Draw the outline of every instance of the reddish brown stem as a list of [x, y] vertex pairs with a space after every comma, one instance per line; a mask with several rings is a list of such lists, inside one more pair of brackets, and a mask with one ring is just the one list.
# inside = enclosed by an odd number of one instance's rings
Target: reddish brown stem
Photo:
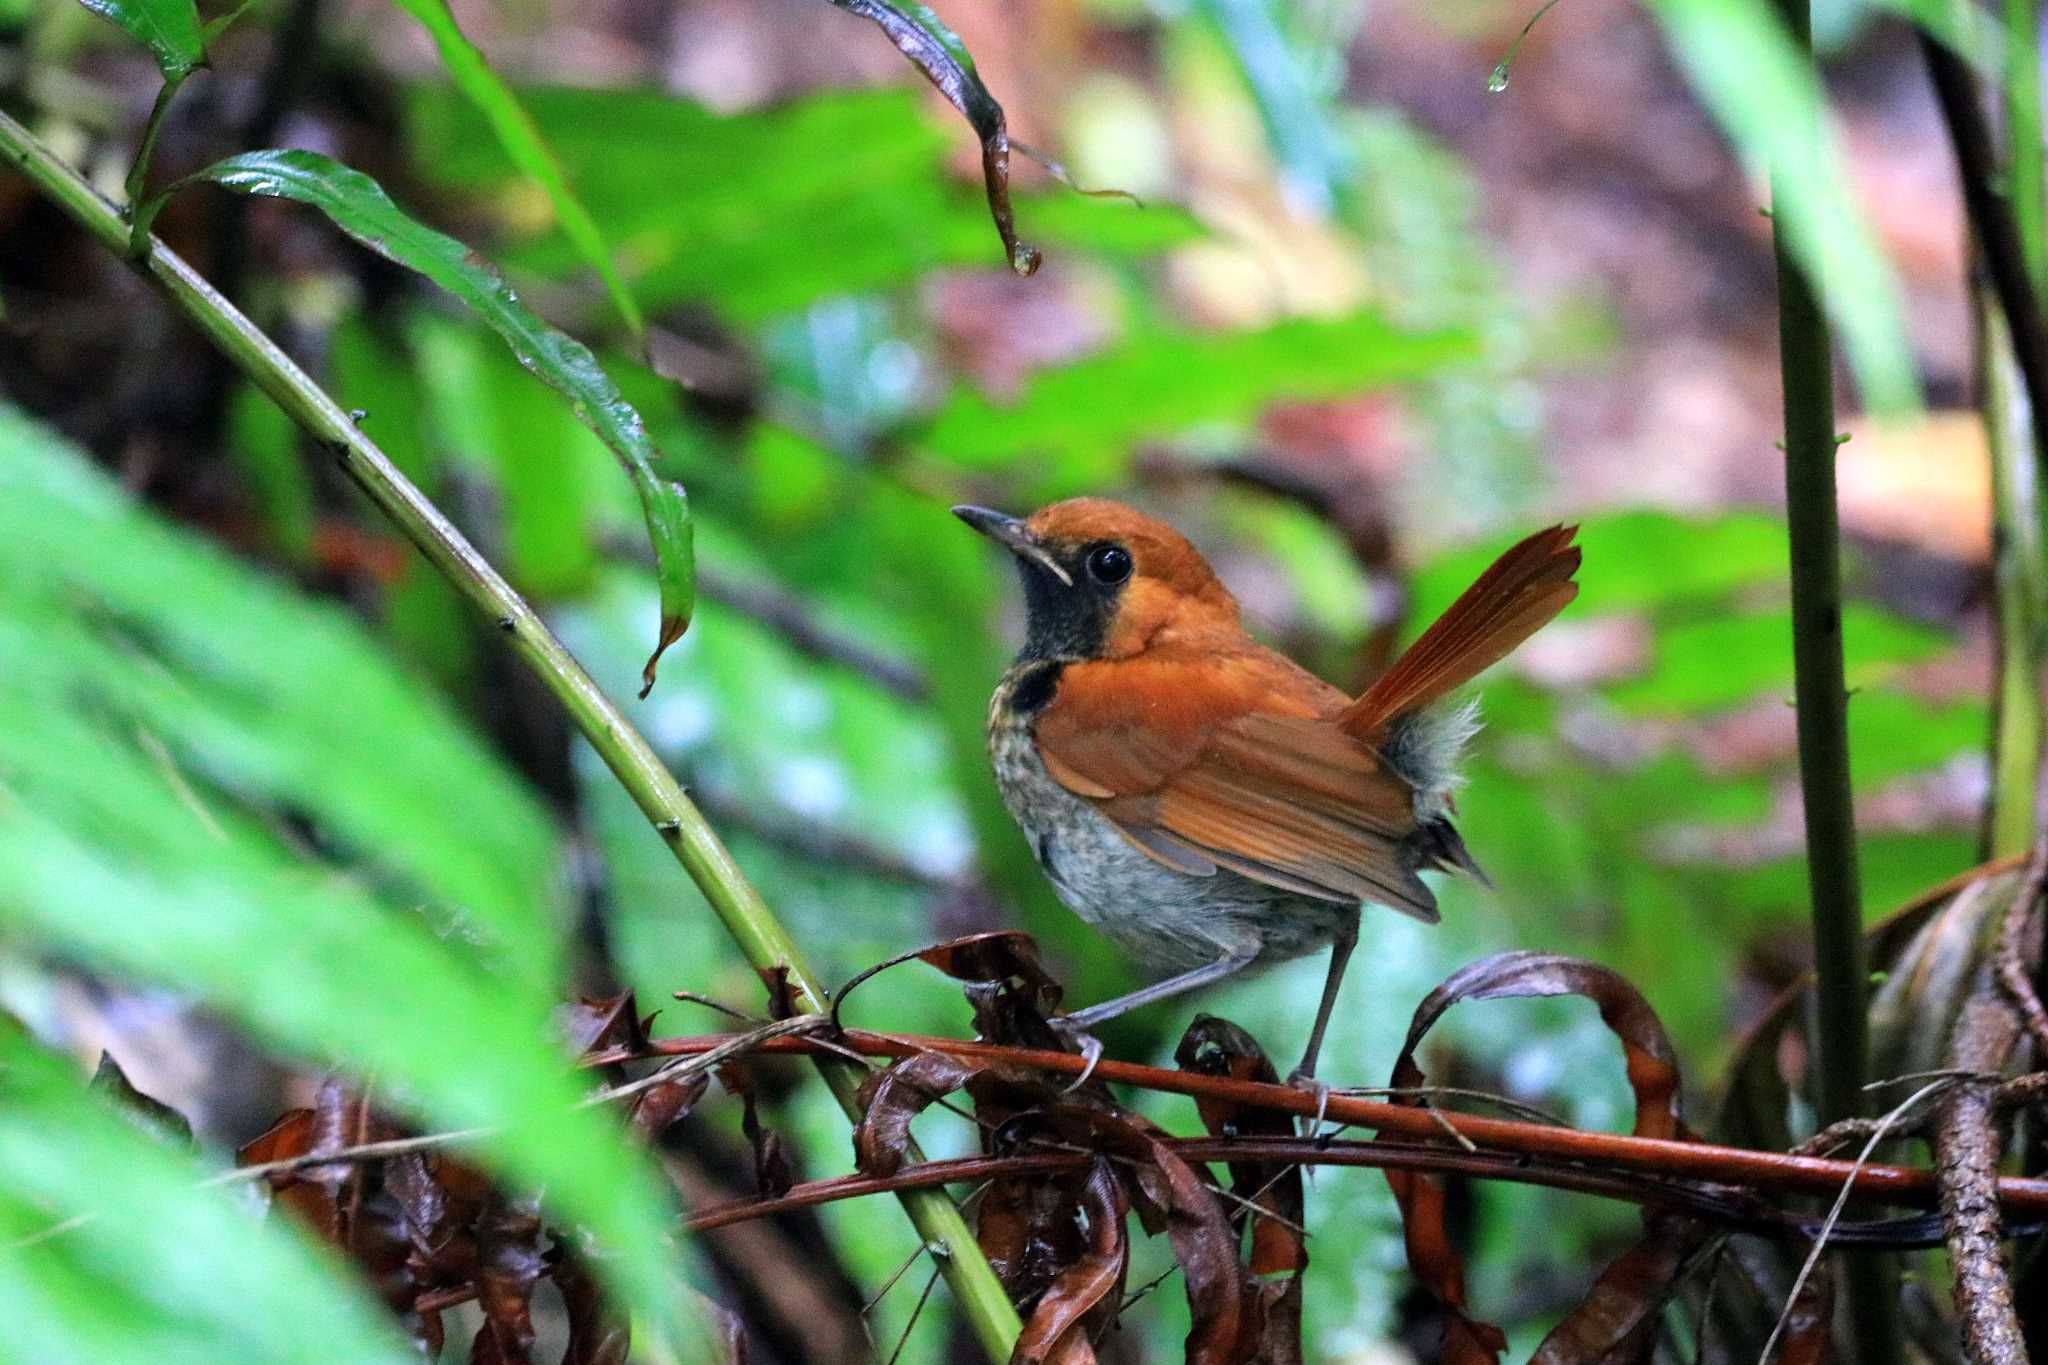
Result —
[[[1854, 1174], [1854, 1198], [1920, 1208], [1933, 1207], [1937, 1188], [1931, 1170], [1867, 1164], [1859, 1172], [1845, 1160], [1601, 1133], [1392, 1104], [1333, 1093], [1322, 1112], [1330, 1120], [1420, 1142], [1443, 1138], [1447, 1126], [1472, 1144], [1498, 1153], [1596, 1165], [1605, 1169], [1744, 1186], [1754, 1190], [1834, 1196]], [[1317, 1114], [1318, 1098], [1307, 1091], [1103, 1059], [1097, 1064], [1094, 1077], [1107, 1082], [1305, 1116]], [[1004, 1047], [937, 1037], [881, 1034], [852, 1029], [829, 1044], [868, 1056], [897, 1058], [928, 1050], [1077, 1077], [1087, 1064], [1078, 1055]], [[2007, 1176], [1996, 1187], [2004, 1209], [2015, 1218], [2048, 1216], [2048, 1179]], [[715, 1036], [655, 1039], [644, 1052], [605, 1054], [588, 1059], [594, 1063], [628, 1060], [632, 1056], [681, 1056], [705, 1051], [725, 1040]], [[761, 1052], [809, 1053], [824, 1045], [816, 1039], [780, 1039], [762, 1046]]]
[[[1755, 1200], [1745, 1191], [1617, 1175], [1497, 1153], [1467, 1153], [1457, 1149], [1383, 1140], [1332, 1142], [1309, 1138], [1178, 1138], [1165, 1140], [1174, 1153], [1191, 1162], [1257, 1161], [1444, 1172], [1546, 1186], [1698, 1214], [1732, 1231], [1805, 1239], [1816, 1236], [1823, 1221]], [[736, 1200], [698, 1210], [685, 1221], [686, 1231], [701, 1232], [796, 1209], [883, 1193], [1085, 1167], [1093, 1153], [1055, 1151], [922, 1162], [885, 1176], [852, 1175], [804, 1183], [775, 1198]], [[1930, 1216], [1893, 1222], [1835, 1225], [1830, 1244], [1895, 1249], [1932, 1246], [1942, 1239], [1939, 1221]]]

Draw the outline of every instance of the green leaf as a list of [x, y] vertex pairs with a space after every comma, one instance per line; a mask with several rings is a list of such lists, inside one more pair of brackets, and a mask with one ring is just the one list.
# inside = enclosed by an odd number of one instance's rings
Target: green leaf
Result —
[[482, 53], [462, 32], [445, 0], [392, 0], [428, 29], [454, 82], [488, 121], [497, 141], [519, 170], [548, 196], [564, 234], [580, 257], [599, 275], [617, 312], [636, 338], [645, 332], [645, 323], [639, 307], [616, 270], [610, 252], [590, 212], [576, 195], [536, 122], [509, 87], [487, 63]]
[[[645, 1157], [625, 1140], [613, 1115], [580, 1105], [586, 1083], [552, 1039], [560, 929], [547, 909], [555, 840], [526, 795], [336, 611], [303, 600], [134, 508], [82, 458], [5, 408], [0, 410], [0, 687], [0, 715], [36, 718], [0, 731], [0, 930], [14, 945], [187, 991], [281, 1049], [374, 1078], [381, 1102], [437, 1129], [486, 1129], [475, 1149], [514, 1182], [544, 1190], [552, 1214], [586, 1228], [606, 1249], [605, 1272], [634, 1306], [657, 1314], [668, 1301], [668, 1204]], [[417, 887], [466, 888], [475, 899], [454, 906], [422, 900]]]
[[683, 487], [656, 472], [660, 456], [641, 419], [586, 346], [544, 322], [521, 301], [494, 268], [456, 240], [420, 224], [403, 213], [371, 178], [312, 151], [267, 149], [223, 159], [153, 199], [137, 213], [143, 231], [169, 194], [184, 184], [208, 180], [241, 193], [291, 199], [320, 209], [338, 226], [377, 253], [421, 273], [462, 302], [505, 340], [525, 368], [569, 398], [576, 415], [610, 447], [632, 477], [656, 556], [661, 599], [657, 644], [643, 667], [644, 691], [652, 687], [659, 656], [686, 630], [694, 604], [695, 568], [691, 520]]
[[[1789, 562], [1783, 518], [1737, 511], [1704, 518], [1651, 509], [1633, 509], [1584, 519], [1578, 539], [1584, 550], [1584, 565], [1578, 577], [1582, 589], [1570, 610], [1574, 618], [1624, 610], [1650, 610], [1721, 600], [1742, 590], [1784, 584]], [[1433, 559], [1414, 580], [1409, 618], [1418, 633], [1528, 528], [1524, 528]]]
[[[799, 309], [823, 297], [900, 286], [935, 268], [986, 261], [987, 209], [946, 171], [944, 135], [909, 89], [831, 91], [758, 111], [722, 115], [677, 98], [644, 91], [525, 87], [519, 93], [593, 213], [605, 224], [635, 295], [649, 311], [708, 301], [729, 317], [750, 322]], [[1169, 204], [1134, 205], [1061, 191], [1015, 195], [1041, 243], [1067, 251], [1122, 255], [1152, 254], [1201, 238], [1201, 228], [1185, 210]], [[475, 110], [443, 85], [422, 85], [410, 92], [405, 115], [413, 162], [436, 184], [502, 200], [512, 167]], [[581, 260], [559, 234], [547, 234], [510, 251], [507, 265], [560, 277], [578, 268]]]
[[1022, 460], [1044, 461], [1048, 481], [1059, 491], [1073, 491], [1113, 477], [1133, 441], [1176, 434], [1207, 424], [1242, 423], [1275, 401], [1332, 397], [1415, 379], [1477, 352], [1477, 341], [1467, 330], [1405, 331], [1368, 312], [1333, 320], [1294, 319], [1258, 331], [1195, 334], [1158, 327], [1126, 337], [1109, 351], [1033, 376], [1013, 402], [999, 403], [971, 390], [958, 390], [936, 415], [920, 443], [932, 452], [972, 467], [995, 467]]
[[80, 0], [87, 9], [117, 25], [131, 37], [151, 50], [166, 81], [180, 82], [205, 59], [195, 0]]
[[69, 1065], [31, 1043], [13, 1024], [0, 1024], [0, 1244], [8, 1247], [0, 1294], [9, 1359], [180, 1362], [403, 1362], [416, 1359], [354, 1274], [311, 1247], [280, 1218], [256, 1223], [229, 1190], [203, 1187], [207, 1173], [196, 1161], [150, 1136], [90, 1094]]
[[[1800, 161], [1805, 144], [1803, 130], [1821, 104], [1812, 67], [1801, 59], [1769, 0], [1653, 0], [1649, 7], [1663, 29], [1674, 58], [1736, 146], [1746, 155], [1767, 163]], [[1869, 408], [1894, 415], [1919, 407], [1916, 371], [1894, 277], [1852, 195], [1839, 149], [1824, 138], [1816, 176], [1789, 180], [1785, 200], [1773, 210], [1784, 214], [1802, 267], [1825, 284], [1826, 301]]]
[[[1793, 669], [1789, 612], [1780, 611], [1749, 615], [1724, 614], [1662, 625], [1656, 633], [1649, 673], [1609, 688], [1609, 697], [1626, 710], [1654, 713], [1700, 714], [1744, 703], [1769, 693], [1782, 692], [1789, 698]], [[1868, 604], [1852, 601], [1843, 608], [1844, 653], [1851, 688], [1875, 683], [1899, 665], [1931, 658], [1943, 648], [1947, 638], [1940, 632], [1901, 619]]]
[[981, 143], [985, 190], [991, 216], [1012, 269], [1021, 276], [1033, 275], [1043, 259], [1039, 249], [1021, 242], [1015, 232], [1009, 187], [1009, 158], [1011, 149], [1004, 112], [980, 78], [972, 58], [962, 41], [929, 7], [914, 0], [830, 0], [835, 6], [877, 24], [899, 50], [966, 119]]
[[300, 822], [322, 846], [350, 851], [383, 889], [400, 897], [437, 929], [477, 946], [500, 971], [536, 990], [550, 989], [561, 975], [557, 927], [566, 913], [554, 887], [560, 839], [540, 805], [430, 692], [397, 672], [347, 615], [309, 602], [131, 507], [97, 476], [13, 409], [0, 411], [0, 620], [40, 640], [33, 665], [9, 652], [7, 672], [24, 688], [43, 666], [67, 707], [93, 697], [119, 697], [126, 736], [143, 741], [186, 786], [216, 786], [242, 802]]

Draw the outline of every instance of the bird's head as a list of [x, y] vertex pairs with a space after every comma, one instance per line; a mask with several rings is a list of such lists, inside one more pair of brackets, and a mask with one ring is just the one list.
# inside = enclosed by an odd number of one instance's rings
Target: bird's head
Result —
[[1112, 500], [1091, 497], [1055, 502], [1024, 520], [975, 506], [955, 506], [954, 515], [1015, 554], [1024, 584], [1029, 620], [1024, 655], [1037, 658], [1096, 659], [1127, 657], [1145, 648], [1163, 633], [1237, 627], [1238, 606], [1200, 554], [1171, 526]]

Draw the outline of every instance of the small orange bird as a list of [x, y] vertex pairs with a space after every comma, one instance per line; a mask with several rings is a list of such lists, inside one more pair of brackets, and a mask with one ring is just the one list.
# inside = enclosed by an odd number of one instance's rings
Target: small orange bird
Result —
[[1079, 498], [1048, 506], [1026, 520], [967, 505], [953, 513], [1016, 555], [1028, 606], [1027, 641], [995, 691], [988, 719], [992, 762], [1003, 799], [1065, 904], [1162, 980], [1055, 1021], [1071, 1037], [1136, 1007], [1216, 981], [1240, 970], [1332, 948], [1327, 979], [1296, 1081], [1310, 1080], [1367, 902], [1436, 922], [1438, 905], [1419, 870], [1479, 870], [1450, 820], [1458, 757], [1478, 727], [1475, 705], [1432, 705], [1511, 651], [1577, 596], [1575, 527], [1550, 527], [1508, 549], [1363, 695], [1353, 699], [1247, 635], [1236, 602], [1198, 552], [1172, 527], [1109, 499]]

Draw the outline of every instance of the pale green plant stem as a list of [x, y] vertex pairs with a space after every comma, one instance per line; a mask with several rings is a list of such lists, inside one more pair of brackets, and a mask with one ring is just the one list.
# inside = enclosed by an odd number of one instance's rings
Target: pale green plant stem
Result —
[[[324, 391], [269, 338], [176, 254], [152, 236], [131, 261], [222, 352], [316, 441], [474, 607], [502, 631], [516, 654], [542, 680], [653, 825], [755, 969], [786, 968], [798, 1011], [821, 1012], [828, 1008], [827, 990], [803, 961], [795, 945], [690, 799], [645, 740], [527, 603]], [[1022, 1323], [951, 1198], [937, 1190], [902, 1194], [901, 1200], [919, 1237], [934, 1250], [961, 1312], [992, 1359], [1007, 1361]], [[46, 196], [111, 251], [130, 257], [130, 228], [124, 216], [19, 123], [0, 112], [0, 153]], [[850, 1118], [860, 1114], [855, 1092], [866, 1072], [842, 1058], [819, 1058], [820, 1071]]]
[[[2048, 601], [2039, 491], [2046, 452], [2019, 368], [2010, 325], [1991, 288], [1980, 282], [1974, 290], [1978, 312], [1981, 398], [1991, 458], [1993, 502], [1992, 531], [1998, 672], [1995, 680], [1991, 791], [1984, 838], [1986, 857], [2018, 856], [2031, 848], [2040, 772], [2043, 725], [2040, 680], [2042, 614]], [[2006, 182], [2026, 278], [2038, 302], [2048, 299], [2048, 183], [2044, 183], [2042, 87], [2038, 0], [2003, 0], [2005, 63], [2002, 92], [2007, 137]]]

